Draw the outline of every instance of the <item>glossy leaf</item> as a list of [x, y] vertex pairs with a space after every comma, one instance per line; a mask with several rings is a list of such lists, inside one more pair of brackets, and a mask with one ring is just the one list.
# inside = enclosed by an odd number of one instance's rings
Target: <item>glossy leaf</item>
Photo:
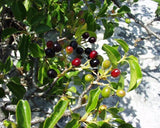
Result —
[[[86, 107], [86, 112], [88, 113], [95, 109], [97, 105], [99, 97], [101, 91], [99, 87], [97, 87], [97, 88], [90, 91], [89, 96], [88, 103]], [[93, 103], [93, 101], [94, 101], [94, 102]]]
[[2, 31], [1, 35], [2, 39], [6, 39], [7, 38], [11, 35], [17, 32], [18, 31], [14, 28], [6, 28]]
[[121, 7], [120, 8], [118, 11], [118, 13], [130, 13], [131, 11], [129, 7], [125, 5], [124, 5]]
[[24, 18], [25, 20], [26, 14], [26, 10], [22, 2], [20, 1], [16, 1], [12, 4], [11, 9], [13, 13], [16, 18], [17, 19], [21, 21], [23, 21]]
[[6, 120], [4, 120], [3, 123], [4, 126], [8, 128], [17, 128], [17, 126], [14, 122]]
[[105, 0], [102, 7], [99, 12], [97, 16], [98, 17], [106, 16], [103, 14], [105, 14], [108, 8], [108, 4], [107, 4], [106, 0]]
[[129, 62], [130, 70], [130, 83], [128, 91], [130, 91], [138, 87], [142, 80], [142, 74], [140, 66], [139, 66], [137, 58], [133, 56], [129, 56], [127, 59], [128, 64]]
[[119, 114], [118, 116], [119, 110], [119, 109], [115, 107], [110, 107], [112, 108], [107, 109], [108, 112], [112, 114], [112, 116], [116, 118], [120, 118]]
[[78, 75], [80, 71], [70, 71], [66, 73], [65, 75], [69, 80], [72, 76], [73, 77]]
[[54, 109], [54, 111], [51, 115], [51, 116], [46, 119], [44, 123], [43, 128], [53, 128], [59, 120], [63, 115], [63, 114], [65, 111], [67, 107], [69, 102], [68, 99], [63, 99], [59, 100], [59, 101], [56, 105]]
[[120, 39], [114, 39], [118, 42], [116, 43], [119, 43], [123, 49], [125, 53], [127, 53], [129, 49], [128, 45], [124, 40]]
[[107, 54], [109, 58], [109, 59], [111, 62], [114, 68], [115, 67], [117, 66], [117, 62], [121, 59], [121, 56], [119, 52], [114, 48], [106, 44], [105, 43], [102, 47], [102, 48]]
[[25, 100], [20, 100], [17, 105], [16, 112], [16, 116], [17, 124], [18, 128], [31, 128], [31, 112], [29, 103]]
[[4, 65], [4, 70], [3, 68], [4, 73], [8, 73], [11, 69], [13, 65], [13, 62], [10, 57], [8, 57]]
[[9, 89], [18, 99], [22, 99], [26, 91], [24, 87], [23, 85], [22, 87], [22, 85], [11, 81], [11, 82], [8, 83], [7, 86]]
[[117, 127], [119, 128], [134, 128], [131, 124], [127, 123], [123, 124], [121, 124], [121, 125]]
[[78, 120], [74, 119], [73, 119], [64, 127], [67, 128], [79, 128], [81, 124], [80, 123]]
[[23, 64], [24, 62], [27, 58], [28, 54], [28, 49], [30, 41], [30, 37], [28, 36], [23, 35], [20, 39], [18, 46], [18, 49], [20, 53], [20, 57], [22, 61]]
[[87, 125], [87, 128], [99, 128], [98, 125], [94, 123], [91, 123]]
[[42, 58], [44, 55], [44, 51], [39, 45], [35, 43], [31, 43], [29, 46], [29, 49], [31, 53], [33, 56], [34, 57]]
[[44, 24], [39, 24], [41, 25], [36, 26], [36, 28], [34, 29], [37, 34], [38, 32], [38, 34], [46, 32], [50, 30], [50, 27], [49, 26]]
[[5, 96], [5, 92], [3, 88], [1, 86], [0, 89], [0, 98], [4, 97]]
[[114, 27], [115, 27], [113, 23], [111, 22], [107, 22], [106, 20], [102, 19], [102, 22], [105, 28], [105, 31], [103, 39], [106, 39], [112, 36], [114, 32]]

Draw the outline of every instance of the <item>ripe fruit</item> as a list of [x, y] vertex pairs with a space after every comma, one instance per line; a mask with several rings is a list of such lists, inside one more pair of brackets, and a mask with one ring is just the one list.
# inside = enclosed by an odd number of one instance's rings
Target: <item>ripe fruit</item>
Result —
[[90, 60], [90, 63], [91, 67], [95, 67], [99, 65], [100, 61], [97, 59], [94, 59]]
[[47, 44], [47, 48], [53, 48], [53, 42], [52, 41], [48, 41]]
[[113, 69], [111, 72], [111, 76], [114, 77], [118, 77], [121, 73], [121, 71], [120, 70], [116, 68], [117, 69]]
[[103, 88], [101, 92], [102, 97], [107, 98], [109, 97], [111, 93], [111, 89], [107, 86]]
[[110, 67], [111, 63], [109, 60], [105, 60], [104, 62], [103, 60], [102, 66], [105, 70], [106, 69]]
[[85, 75], [85, 78], [84, 78], [87, 83], [88, 81], [88, 83], [94, 80], [94, 79], [93, 75], [89, 74]]
[[93, 50], [95, 51], [92, 51], [89, 55], [89, 56], [91, 59], [96, 58], [98, 53], [96, 52], [98, 51]]
[[88, 32], [84, 32], [86, 33], [83, 33], [82, 37], [85, 39], [87, 39], [89, 37], [89, 33]]
[[124, 97], [126, 93], [125, 92], [123, 89], [118, 89], [116, 92], [116, 94], [117, 96], [122, 98], [123, 97]]
[[76, 49], [78, 45], [79, 44], [75, 41], [71, 41], [70, 44], [71, 47], [73, 47], [73, 49]]
[[76, 67], [80, 65], [81, 64], [81, 60], [78, 58], [74, 58], [76, 59], [72, 60], [72, 65]]
[[76, 52], [78, 54], [82, 54], [84, 52], [83, 48], [79, 47], [77, 47]]
[[90, 48], [86, 48], [85, 50], [85, 54], [89, 55], [92, 51], [92, 49]]
[[53, 78], [55, 78], [57, 76], [57, 72], [53, 69], [49, 69], [47, 73], [48, 77]]
[[67, 54], [71, 54], [73, 51], [73, 47], [69, 46], [67, 46], [66, 49], [65, 49]]
[[88, 41], [91, 43], [95, 43], [96, 42], [96, 38], [94, 37], [90, 37]]
[[51, 58], [55, 56], [55, 51], [53, 49], [49, 48], [48, 47], [45, 51], [46, 57]]
[[60, 52], [62, 50], [62, 46], [58, 43], [54, 43], [53, 46], [54, 51], [56, 52]]

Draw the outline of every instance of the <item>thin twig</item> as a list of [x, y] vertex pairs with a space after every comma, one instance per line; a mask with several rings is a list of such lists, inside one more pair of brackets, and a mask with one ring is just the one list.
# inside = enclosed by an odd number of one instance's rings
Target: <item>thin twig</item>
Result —
[[[132, 18], [136, 23], [140, 25], [144, 28], [145, 28], [145, 29], [149, 35], [153, 35], [154, 36], [158, 39], [160, 39], [160, 36], [159, 36], [154, 32], [151, 30], [146, 26], [145, 25], [142, 21], [137, 18], [131, 13], [127, 13], [128, 17]], [[116, 0], [112, 0], [116, 6], [120, 8], [121, 6], [121, 4]]]

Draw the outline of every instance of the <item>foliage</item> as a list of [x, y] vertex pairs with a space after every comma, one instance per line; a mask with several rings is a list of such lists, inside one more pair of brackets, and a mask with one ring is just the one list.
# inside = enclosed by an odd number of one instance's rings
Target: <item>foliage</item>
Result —
[[[81, 65], [73, 66], [71, 61], [75, 58], [81, 56], [73, 54], [69, 55], [65, 50], [71, 41], [76, 41], [79, 47], [85, 48], [85, 44], [91, 42], [86, 39], [82, 38], [82, 34], [86, 32], [90, 34], [88, 35], [97, 39], [96, 32], [103, 27], [105, 28], [104, 39], [108, 39], [113, 35], [115, 27], [118, 27], [118, 18], [123, 18], [125, 14], [130, 12], [130, 8], [125, 5], [119, 8], [110, 0], [105, 0], [102, 2], [98, 0], [91, 1], [85, 0], [84, 1], [78, 0], [22, 0], [5, 0], [0, 1], [2, 22], [1, 42], [3, 42], [5, 47], [9, 47], [14, 46], [15, 48], [10, 50], [20, 54], [19, 57], [10, 55], [6, 58], [0, 60], [0, 84], [5, 84], [13, 96], [11, 100], [11, 104], [17, 104], [16, 115], [16, 122], [5, 120], [3, 124], [7, 127], [20, 128], [27, 128], [31, 127], [31, 112], [29, 102], [29, 97], [41, 91], [42, 95], [38, 96], [51, 101], [53, 97], [59, 99], [51, 115], [44, 120], [41, 126], [44, 128], [53, 128], [61, 118], [63, 116], [69, 111], [72, 118], [66, 126], [66, 128], [70, 127], [75, 128], [80, 127], [82, 123], [88, 128], [112, 128], [116, 126], [120, 128], [129, 128], [133, 126], [125, 122], [119, 114], [123, 110], [118, 105], [98, 111], [104, 99], [101, 95], [101, 88], [108, 86], [111, 90], [111, 96], [116, 95], [116, 92], [119, 88], [124, 90], [128, 88], [128, 92], [138, 87], [142, 79], [142, 73], [136, 57], [128, 54], [129, 48], [128, 43], [121, 39], [115, 39], [114, 45], [104, 44], [103, 43], [102, 50], [105, 51], [111, 64], [106, 70], [102, 67], [103, 58], [100, 54], [95, 58], [98, 62], [94, 64], [97, 70], [97, 73], [91, 65], [87, 55], [83, 53], [81, 57]], [[121, 72], [120, 76], [113, 79], [110, 74], [113, 69], [118, 68], [122, 70], [122, 66], [126, 64], [130, 67], [130, 82], [129, 86], [125, 88], [125, 78], [127, 70]], [[53, 45], [57, 43], [61, 45], [61, 50], [49, 56], [52, 51], [57, 49], [51, 49], [46, 53], [47, 48], [46, 44], [49, 40], [45, 39], [48, 32], [53, 32]], [[81, 108], [83, 105], [87, 107], [85, 109], [86, 113], [81, 117], [78, 113], [74, 113], [74, 106], [77, 109]], [[84, 80], [85, 75], [81, 72], [89, 73], [94, 75], [94, 79], [88, 83]], [[54, 78], [49, 78], [47, 72], [50, 69], [54, 69], [57, 73]], [[5, 92], [3, 88], [0, 88], [1, 96], [3, 98]], [[80, 84], [83, 88], [81, 93], [78, 89]], [[122, 53], [118, 52], [120, 48], [125, 52]], [[12, 74], [12, 70], [16, 71], [18, 74]], [[90, 98], [86, 99], [85, 95], [89, 95]], [[94, 46], [94, 43], [90, 44]], [[97, 120], [99, 117], [101, 120]]]

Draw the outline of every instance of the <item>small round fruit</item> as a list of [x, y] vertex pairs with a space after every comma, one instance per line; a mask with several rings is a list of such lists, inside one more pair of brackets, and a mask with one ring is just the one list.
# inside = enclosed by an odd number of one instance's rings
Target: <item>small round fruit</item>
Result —
[[54, 51], [56, 52], [60, 52], [62, 50], [62, 46], [58, 43], [54, 43], [53, 46]]
[[111, 76], [114, 77], [118, 77], [121, 73], [121, 71], [120, 70], [116, 68], [117, 69], [113, 69], [111, 72]]
[[91, 67], [95, 67], [99, 65], [100, 61], [97, 59], [91, 59], [90, 62]]
[[85, 50], [85, 54], [89, 55], [92, 51], [92, 49], [90, 48], [86, 48]]
[[80, 66], [81, 62], [82, 61], [78, 58], [74, 58], [76, 59], [72, 60], [72, 65], [76, 67], [79, 66]]
[[118, 89], [116, 92], [116, 94], [117, 96], [122, 98], [123, 97], [126, 95], [125, 91], [122, 89]]
[[105, 70], [106, 69], [110, 67], [111, 63], [109, 60], [105, 60], [104, 62], [103, 60], [102, 66]]
[[129, 18], [126, 18], [125, 21], [127, 24], [130, 24], [131, 22]]
[[67, 54], [69, 54], [73, 53], [73, 47], [69, 46], [67, 46], [66, 49], [65, 49]]
[[45, 51], [46, 57], [51, 58], [55, 56], [55, 51], [53, 49], [49, 48], [48, 47]]
[[53, 42], [52, 41], [48, 41], [47, 44], [47, 48], [53, 48]]
[[88, 41], [91, 43], [95, 43], [96, 42], [96, 38], [94, 37], [90, 37]]
[[82, 37], [85, 39], [87, 39], [89, 37], [89, 33], [88, 32], [84, 32], [86, 33], [83, 33]]
[[57, 72], [53, 69], [49, 69], [47, 73], [47, 74], [49, 78], [53, 78], [57, 77]]
[[84, 52], [83, 48], [79, 47], [77, 47], [76, 52], [78, 54], [82, 54]]
[[70, 44], [71, 47], [73, 47], [73, 49], [76, 49], [78, 45], [77, 41], [71, 41]]
[[91, 59], [96, 58], [98, 53], [96, 52], [98, 51], [93, 50], [89, 55]]
[[84, 78], [87, 83], [88, 83], [94, 80], [94, 79], [93, 75], [89, 74], [85, 75], [85, 78]]
[[110, 88], [106, 86], [106, 87], [103, 88], [101, 92], [102, 97], [107, 98], [109, 97], [111, 93], [111, 89]]

